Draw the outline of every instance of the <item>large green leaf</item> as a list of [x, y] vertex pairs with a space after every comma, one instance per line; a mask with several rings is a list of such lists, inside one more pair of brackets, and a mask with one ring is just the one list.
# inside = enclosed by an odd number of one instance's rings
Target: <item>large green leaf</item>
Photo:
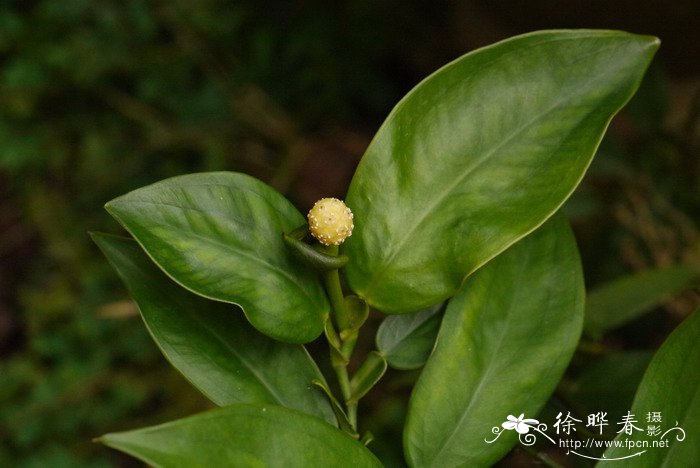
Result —
[[384, 357], [390, 366], [397, 369], [417, 369], [425, 363], [434, 346], [442, 316], [441, 312], [443, 302], [434, 306], [412, 314], [392, 315], [386, 317], [379, 327], [376, 336], [376, 344], [379, 351]]
[[196, 387], [216, 404], [249, 403], [274, 404], [297, 409], [335, 424], [333, 413], [325, 396], [311, 384], [314, 379], [323, 381], [323, 377], [303, 346], [283, 343], [262, 335], [248, 324], [240, 310], [231, 305], [207, 300], [184, 289], [171, 280], [151, 262], [135, 241], [121, 237], [94, 233], [93, 238], [115, 268], [138, 305], [145, 323], [154, 340], [168, 360]]
[[[633, 430], [632, 436], [623, 432], [614, 440], [629, 444], [635, 448], [615, 447], [609, 448], [604, 455], [607, 459], [624, 457], [643, 452], [637, 456], [615, 462], [615, 467], [676, 467], [695, 466], [700, 458], [700, 309], [689, 317], [672, 333], [653, 358], [640, 384], [630, 411], [641, 431]], [[662, 419], [660, 423], [648, 423], [646, 418], [650, 412], [659, 412]], [[649, 424], [661, 427], [662, 433], [656, 436], [650, 436], [646, 429]], [[668, 447], [653, 447], [653, 441], [668, 440]], [[665, 432], [677, 425], [683, 432], [676, 429]], [[608, 462], [598, 464], [607, 467]], [[648, 447], [643, 446], [646, 440]], [[623, 428], [617, 425], [618, 430]]]
[[570, 230], [561, 216], [556, 216], [536, 231], [493, 260], [470, 278], [449, 304], [442, 322], [434, 351], [428, 360], [411, 397], [404, 434], [404, 449], [410, 464], [415, 467], [488, 466], [508, 452], [516, 440], [514, 434], [507, 431], [491, 444], [484, 440], [495, 438], [490, 429], [500, 426], [508, 415], [534, 417], [547, 400], [559, 381], [575, 349], [582, 329], [584, 290], [581, 268], [576, 245]]
[[279, 340], [298, 343], [311, 341], [321, 333], [329, 305], [317, 274], [291, 257], [281, 237], [304, 222], [303, 216], [281, 195], [257, 179], [238, 173], [219, 172], [195, 174], [171, 178], [126, 194], [109, 202], [105, 207], [133, 236], [160, 267], [172, 278], [187, 289], [208, 298], [240, 305], [253, 326], [265, 334]]
[[360, 467], [381, 467], [382, 465], [366, 447], [337, 429], [315, 418], [283, 407], [237, 404], [156, 426], [127, 432], [108, 434], [100, 438], [101, 442], [139, 458], [148, 464], [159, 467], [271, 467], [292, 468], [345, 466]]
[[422, 309], [452, 296], [467, 276], [545, 221], [561, 205], [579, 183], [596, 150], [610, 119], [633, 95], [659, 43], [656, 38], [611, 31], [542, 31], [516, 37], [468, 54], [437, 71], [412, 90], [393, 110], [368, 148], [353, 178], [346, 201], [355, 214], [355, 229], [343, 250], [350, 258], [345, 270], [351, 287], [372, 306], [389, 313], [403, 313]]
[[590, 292], [587, 297], [584, 330], [587, 334], [595, 338], [600, 338], [606, 332], [622, 325], [637, 318], [670, 297], [697, 282], [700, 277], [700, 271], [696, 268], [681, 265], [673, 267], [643, 271], [618, 279], [597, 288]]

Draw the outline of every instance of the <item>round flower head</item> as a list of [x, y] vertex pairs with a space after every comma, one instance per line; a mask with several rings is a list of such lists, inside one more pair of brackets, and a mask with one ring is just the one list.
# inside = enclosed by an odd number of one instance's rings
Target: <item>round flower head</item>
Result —
[[352, 234], [353, 226], [353, 215], [350, 209], [341, 200], [334, 198], [323, 198], [315, 203], [308, 214], [309, 229], [312, 235], [321, 243], [325, 245], [339, 245], [348, 237]]

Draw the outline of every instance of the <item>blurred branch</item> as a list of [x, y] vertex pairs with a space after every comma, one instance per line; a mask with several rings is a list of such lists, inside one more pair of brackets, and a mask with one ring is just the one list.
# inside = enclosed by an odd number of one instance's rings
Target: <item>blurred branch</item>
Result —
[[304, 150], [305, 146], [293, 119], [266, 93], [256, 85], [235, 86], [225, 67], [219, 63], [216, 57], [208, 48], [205, 41], [188, 25], [177, 3], [159, 2], [158, 12], [175, 37], [177, 42], [201, 68], [206, 75], [227, 99], [234, 118], [241, 123], [280, 148], [281, 157], [278, 163], [278, 168], [271, 180], [271, 185], [281, 192], [286, 192], [294, 179], [297, 171], [307, 154]]
[[134, 317], [139, 315], [139, 311], [135, 302], [130, 300], [123, 300], [121, 301], [117, 301], [105, 304], [99, 307], [96, 312], [97, 316], [104, 319], [122, 319]]
[[[700, 232], [691, 218], [675, 207], [649, 183], [628, 181], [624, 187], [625, 199], [615, 207], [614, 214], [619, 223], [629, 231], [630, 235], [621, 245], [621, 254], [624, 261], [637, 271], [655, 267], [667, 267], [678, 264], [687, 264], [700, 265]], [[687, 316], [700, 305], [700, 295], [694, 291], [687, 291], [686, 293], [667, 302], [665, 306], [669, 312], [682, 316]]]
[[233, 85], [234, 81], [207, 46], [205, 41], [188, 25], [176, 3], [160, 2], [157, 11], [165, 25], [169, 27], [179, 45], [201, 69], [227, 99], [235, 119], [248, 126], [263, 136], [283, 146], [288, 146], [297, 136], [297, 131], [291, 118], [265, 93], [257, 87], [252, 85], [242, 86]]
[[156, 133], [171, 134], [170, 129], [173, 125], [168, 123], [165, 116], [148, 105], [128, 94], [114, 88], [102, 87], [99, 90], [99, 96], [112, 107], [128, 118], [143, 125], [143, 126]]

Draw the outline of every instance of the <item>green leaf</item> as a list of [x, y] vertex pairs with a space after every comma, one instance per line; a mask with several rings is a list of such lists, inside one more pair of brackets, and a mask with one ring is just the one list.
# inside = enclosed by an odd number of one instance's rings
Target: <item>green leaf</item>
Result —
[[323, 376], [303, 346], [279, 342], [262, 335], [249, 325], [240, 310], [228, 304], [210, 301], [185, 290], [171, 280], [151, 262], [136, 242], [130, 239], [95, 232], [92, 237], [115, 268], [138, 305], [145, 323], [152, 337], [168, 360], [196, 387], [216, 404], [249, 403], [275, 404], [300, 410], [335, 424], [333, 413], [322, 393], [312, 386], [312, 380], [323, 380]]
[[305, 221], [302, 215], [281, 195], [257, 179], [238, 173], [217, 172], [186, 175], [165, 180], [129, 193], [109, 202], [105, 207], [133, 236], [156, 263], [172, 278], [182, 286], [204, 297], [241, 306], [251, 324], [265, 334], [279, 340], [296, 343], [312, 341], [322, 332], [324, 319], [330, 308], [317, 273], [292, 258], [282, 239], [283, 233], [291, 231]]
[[340, 403], [333, 394], [330, 388], [326, 382], [321, 380], [314, 380], [312, 383], [322, 390], [328, 399], [341, 429], [355, 438], [359, 438], [359, 434], [355, 430], [344, 409]]
[[339, 333], [339, 337], [342, 342], [340, 350], [344, 362], [349, 362], [351, 356], [359, 336], [359, 330], [367, 319], [369, 314], [369, 306], [364, 300], [354, 295], [344, 297], [344, 301], [347, 313], [347, 319], [346, 328]]
[[[364, 300], [354, 295], [350, 295], [343, 298], [348, 312], [349, 330], [353, 330], [358, 331], [368, 318], [369, 312], [369, 306]], [[342, 330], [341, 332], [341, 339], [342, 337]]]
[[382, 465], [363, 444], [351, 438], [339, 430], [313, 417], [283, 407], [237, 404], [156, 426], [127, 432], [107, 434], [100, 439], [102, 443], [127, 453], [157, 467], [279, 467], [284, 468], [318, 466], [382, 467]]
[[659, 43], [656, 38], [611, 31], [539, 31], [519, 36], [467, 54], [429, 76], [400, 101], [384, 123], [367, 150], [352, 181], [346, 200], [355, 215], [355, 230], [343, 249], [350, 259], [345, 270], [351, 288], [373, 306], [388, 313], [404, 313], [428, 307], [453, 295], [467, 276], [541, 224], [559, 208], [581, 180], [613, 115], [625, 104], [634, 93]]
[[336, 351], [342, 355], [342, 343], [338, 335], [333, 326], [332, 321], [330, 317], [328, 317], [324, 325], [324, 331], [326, 339], [331, 349]]
[[434, 346], [440, 324], [442, 314], [438, 313], [442, 310], [443, 302], [430, 308], [412, 314], [394, 315], [386, 317], [379, 327], [376, 337], [376, 344], [379, 351], [385, 358], [391, 367], [404, 370], [416, 369], [424, 365]]
[[[628, 456], [643, 451], [642, 455], [615, 462], [615, 467], [628, 467], [693, 466], [700, 458], [700, 380], [697, 375], [700, 368], [700, 310], [697, 310], [680, 325], [668, 338], [654, 356], [639, 386], [630, 411], [637, 422], [635, 426], [646, 429], [648, 424], [646, 420], [648, 412], [660, 412], [662, 419], [661, 423], [652, 423], [662, 428], [663, 433], [655, 437], [649, 436], [645, 430], [639, 431], [634, 430], [632, 435], [622, 433], [614, 440], [619, 441], [627, 440], [638, 447], [646, 441], [649, 447], [638, 448], [612, 447], [607, 450], [604, 455], [608, 459]], [[669, 447], [652, 447], [653, 440], [668, 440]], [[684, 439], [680, 430], [672, 430], [666, 434], [664, 433], [676, 425], [683, 429]], [[608, 466], [605, 462], [598, 465]]]
[[372, 351], [368, 355], [363, 363], [352, 377], [350, 384], [351, 394], [348, 403], [356, 403], [368, 392], [372, 389], [385, 373], [387, 368], [387, 363], [383, 356], [376, 351]]
[[584, 369], [574, 382], [562, 386], [565, 391], [567, 401], [571, 403], [580, 414], [592, 414], [598, 411], [607, 411], [609, 420], [618, 420], [629, 410], [637, 388], [652, 357], [652, 353], [645, 351], [636, 351], [611, 354], [603, 357]]
[[581, 267], [574, 238], [562, 216], [558, 215], [543, 226], [480, 269], [450, 302], [442, 322], [435, 347], [418, 381], [411, 397], [404, 434], [404, 449], [411, 466], [489, 466], [508, 452], [516, 440], [513, 431], [506, 431], [493, 443], [484, 442], [494, 438], [490, 428], [499, 427], [508, 415], [534, 417], [545, 403], [561, 378], [574, 351], [582, 329], [584, 290]]
[[587, 335], [598, 339], [607, 332], [625, 324], [639, 317], [672, 296], [696, 283], [700, 277], [699, 269], [686, 266], [676, 266], [668, 268], [643, 271], [618, 279], [595, 289], [589, 293], [587, 299], [584, 329]]

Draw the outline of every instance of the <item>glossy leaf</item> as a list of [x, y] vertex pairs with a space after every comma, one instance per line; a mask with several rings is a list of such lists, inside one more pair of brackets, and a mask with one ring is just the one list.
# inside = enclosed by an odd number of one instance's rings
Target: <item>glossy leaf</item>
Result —
[[107, 434], [99, 440], [109, 446], [125, 452], [157, 467], [276, 467], [285, 468], [318, 466], [382, 467], [382, 465], [363, 444], [351, 438], [339, 430], [315, 418], [283, 407], [237, 404], [156, 426], [127, 432]]
[[187, 289], [208, 298], [240, 305], [251, 323], [264, 334], [283, 341], [298, 343], [311, 341], [322, 332], [324, 318], [330, 308], [317, 274], [293, 258], [285, 246], [282, 236], [304, 222], [302, 215], [281, 195], [257, 179], [238, 173], [216, 172], [174, 177], [134, 191], [109, 202], [105, 207], [133, 236], [159, 266], [172, 278]]
[[[625, 460], [615, 461], [615, 467], [671, 467], [694, 466], [700, 458], [700, 309], [685, 320], [668, 338], [654, 356], [640, 384], [630, 411], [635, 417], [637, 427], [641, 426], [642, 431], [633, 430], [633, 435], [622, 433], [614, 440], [619, 441], [629, 440], [631, 444], [643, 444], [645, 440], [650, 447], [628, 449], [624, 447], [614, 447], [607, 449], [604, 455], [608, 459], [628, 456], [644, 450], [643, 454]], [[661, 426], [663, 433], [655, 437], [649, 436], [646, 430], [646, 417], [649, 412], [659, 412], [662, 418], [662, 422], [654, 425]], [[652, 447], [652, 440], [668, 440], [668, 447]], [[676, 425], [684, 431], [675, 430], [665, 432]], [[597, 466], [608, 466], [609, 462], [602, 462]]]
[[443, 302], [430, 308], [412, 314], [392, 315], [385, 318], [377, 331], [376, 344], [379, 351], [385, 358], [391, 367], [405, 370], [416, 369], [424, 365], [434, 346], [442, 316], [441, 312]]
[[594, 154], [611, 117], [632, 97], [659, 43], [656, 38], [611, 31], [541, 31], [516, 37], [465, 55], [429, 76], [398, 103], [378, 132], [366, 152], [353, 179], [345, 201], [355, 214], [355, 230], [343, 249], [350, 259], [345, 269], [350, 286], [372, 306], [388, 313], [404, 313], [422, 309], [452, 296], [467, 276], [538, 226], [556, 211], [579, 183]]
[[669, 268], [644, 271], [621, 278], [591, 291], [587, 298], [584, 329], [587, 334], [598, 339], [607, 332], [637, 318], [673, 295], [682, 291], [700, 280], [700, 271], [696, 268], [685, 266], [675, 266]]
[[517, 439], [511, 431], [505, 431], [492, 445], [484, 441], [494, 439], [491, 429], [501, 425], [508, 415], [535, 417], [557, 385], [575, 349], [582, 329], [584, 290], [580, 261], [573, 236], [562, 216], [558, 215], [474, 274], [449, 303], [439, 331], [436, 346], [424, 368], [411, 397], [404, 434], [404, 449], [411, 466], [489, 466], [508, 452]]
[[135, 241], [122, 237], [95, 233], [93, 238], [115, 268], [138, 305], [145, 323], [152, 337], [168, 360], [196, 387], [216, 404], [251, 403], [275, 404], [299, 410], [336, 424], [329, 404], [321, 392], [311, 385], [313, 380], [323, 380], [323, 376], [303, 346], [278, 342], [259, 333], [248, 323], [240, 310], [232, 305], [210, 301], [187, 291], [172, 281], [151, 262]]

